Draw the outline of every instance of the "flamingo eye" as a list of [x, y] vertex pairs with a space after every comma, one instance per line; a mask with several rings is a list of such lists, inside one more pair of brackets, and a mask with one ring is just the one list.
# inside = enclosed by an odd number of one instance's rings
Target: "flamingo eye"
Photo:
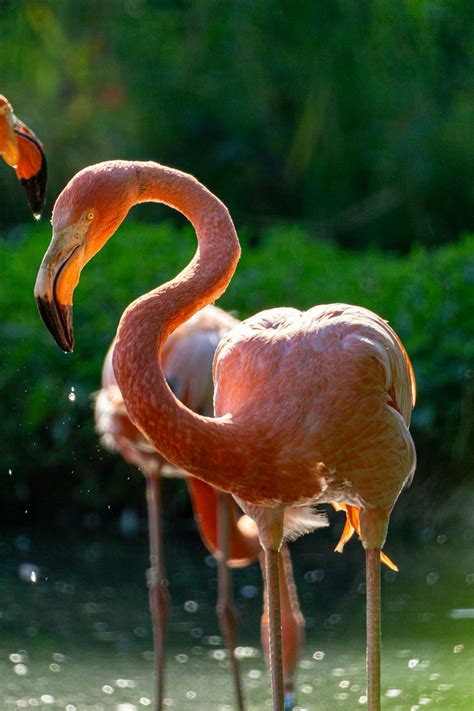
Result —
[[90, 210], [85, 214], [85, 218], [87, 222], [91, 222], [94, 218], [95, 217], [95, 213], [94, 210]]

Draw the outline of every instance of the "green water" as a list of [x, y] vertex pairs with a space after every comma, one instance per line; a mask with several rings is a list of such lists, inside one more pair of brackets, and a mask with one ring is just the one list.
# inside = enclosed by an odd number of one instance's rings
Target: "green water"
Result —
[[[54, 535], [20, 529], [5, 532], [0, 540], [1, 572], [0, 605], [0, 709], [62, 709], [66, 711], [138, 711], [151, 707], [153, 665], [146, 590], [143, 581], [147, 560], [145, 536], [130, 540], [80, 529], [75, 537], [61, 532]], [[401, 573], [383, 572], [383, 709], [417, 711], [426, 707], [454, 711], [474, 710], [474, 589], [473, 530], [461, 527], [451, 531], [424, 529], [404, 538], [403, 532], [392, 531], [387, 550], [399, 565]], [[343, 557], [331, 553], [338, 531], [324, 531], [295, 543], [292, 549], [302, 607], [307, 619], [306, 643], [298, 674], [297, 709], [310, 711], [365, 708], [363, 555], [358, 543], [350, 544]], [[166, 690], [166, 707], [194, 711], [230, 711], [234, 708], [228, 660], [223, 649], [214, 612], [216, 574], [211, 560], [193, 533], [172, 531], [167, 537], [167, 560], [173, 603], [169, 626]], [[261, 581], [258, 566], [235, 572], [235, 596], [240, 616], [239, 651], [248, 711], [270, 709], [268, 680], [259, 646], [259, 618], [261, 610]]]

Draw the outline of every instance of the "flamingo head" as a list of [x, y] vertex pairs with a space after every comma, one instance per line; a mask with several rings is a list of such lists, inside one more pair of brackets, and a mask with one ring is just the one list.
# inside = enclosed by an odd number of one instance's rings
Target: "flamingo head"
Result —
[[79, 282], [81, 272], [86, 263], [99, 251], [116, 230], [125, 217], [133, 200], [133, 169], [124, 161], [114, 161], [91, 166], [79, 172], [69, 183], [59, 196], [55, 204], [52, 217], [53, 237], [39, 269], [34, 292], [40, 315], [59, 346], [66, 352], [72, 352], [74, 343], [72, 312], [73, 294]]

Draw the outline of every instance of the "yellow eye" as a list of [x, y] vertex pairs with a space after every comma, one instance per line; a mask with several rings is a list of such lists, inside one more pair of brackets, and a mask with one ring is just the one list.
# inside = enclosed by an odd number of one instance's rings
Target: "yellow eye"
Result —
[[89, 210], [86, 214], [85, 217], [86, 221], [90, 222], [94, 219], [95, 215], [95, 213], [93, 210]]

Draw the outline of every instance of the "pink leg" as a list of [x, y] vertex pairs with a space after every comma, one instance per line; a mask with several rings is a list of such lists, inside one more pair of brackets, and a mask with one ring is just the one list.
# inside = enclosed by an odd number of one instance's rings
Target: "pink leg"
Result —
[[370, 550], [366, 549], [366, 614], [367, 636], [367, 677], [368, 711], [380, 711], [381, 707], [380, 695], [381, 691], [380, 666], [381, 653], [380, 649], [381, 629], [381, 592], [380, 569], [380, 549], [374, 549]]
[[161, 531], [161, 503], [160, 480], [159, 474], [146, 476], [150, 556], [150, 567], [147, 573], [147, 579], [149, 591], [150, 608], [152, 620], [155, 663], [155, 711], [161, 711], [164, 691], [165, 626], [170, 606], [170, 598], [168, 590], [168, 583], [164, 568], [163, 547]]
[[280, 593], [282, 600], [285, 599], [285, 605], [282, 604], [282, 612], [287, 606], [288, 608], [282, 618], [283, 646], [283, 659], [285, 690], [285, 711], [292, 711], [295, 704], [294, 677], [304, 642], [305, 619], [300, 609], [296, 586], [294, 580], [292, 563], [289, 549], [287, 545], [283, 545], [280, 552], [280, 564], [284, 570], [280, 572], [280, 578]]
[[[279, 558], [280, 598], [282, 637], [283, 670], [284, 678], [284, 711], [292, 711], [295, 703], [294, 678], [304, 640], [304, 618], [300, 609], [294, 578], [290, 554], [288, 546], [284, 544], [280, 549]], [[268, 646], [269, 624], [267, 602], [265, 601], [261, 622], [261, 636], [264, 655], [268, 665], [270, 656]], [[265, 575], [263, 554], [260, 558], [263, 576]]]
[[216, 609], [222, 635], [229, 654], [233, 677], [238, 711], [243, 711], [244, 707], [238, 661], [235, 655], [237, 617], [233, 602], [231, 574], [227, 562], [229, 558], [230, 530], [230, 498], [228, 494], [219, 493], [218, 504], [218, 546], [220, 553], [218, 560], [218, 598]]
[[273, 711], [284, 711], [284, 685], [282, 655], [282, 640], [279, 572], [279, 551], [282, 546], [284, 509], [276, 507], [262, 507], [245, 503], [244, 508], [246, 512], [256, 523], [265, 559], [265, 574], [264, 579], [265, 585], [266, 605], [269, 621], [269, 635], [270, 669], [272, 688]]
[[269, 613], [269, 632], [270, 666], [272, 686], [273, 711], [284, 711], [284, 686], [282, 662], [281, 614], [279, 592], [279, 550], [270, 549], [264, 549], [265, 555], [265, 577], [267, 602]]

